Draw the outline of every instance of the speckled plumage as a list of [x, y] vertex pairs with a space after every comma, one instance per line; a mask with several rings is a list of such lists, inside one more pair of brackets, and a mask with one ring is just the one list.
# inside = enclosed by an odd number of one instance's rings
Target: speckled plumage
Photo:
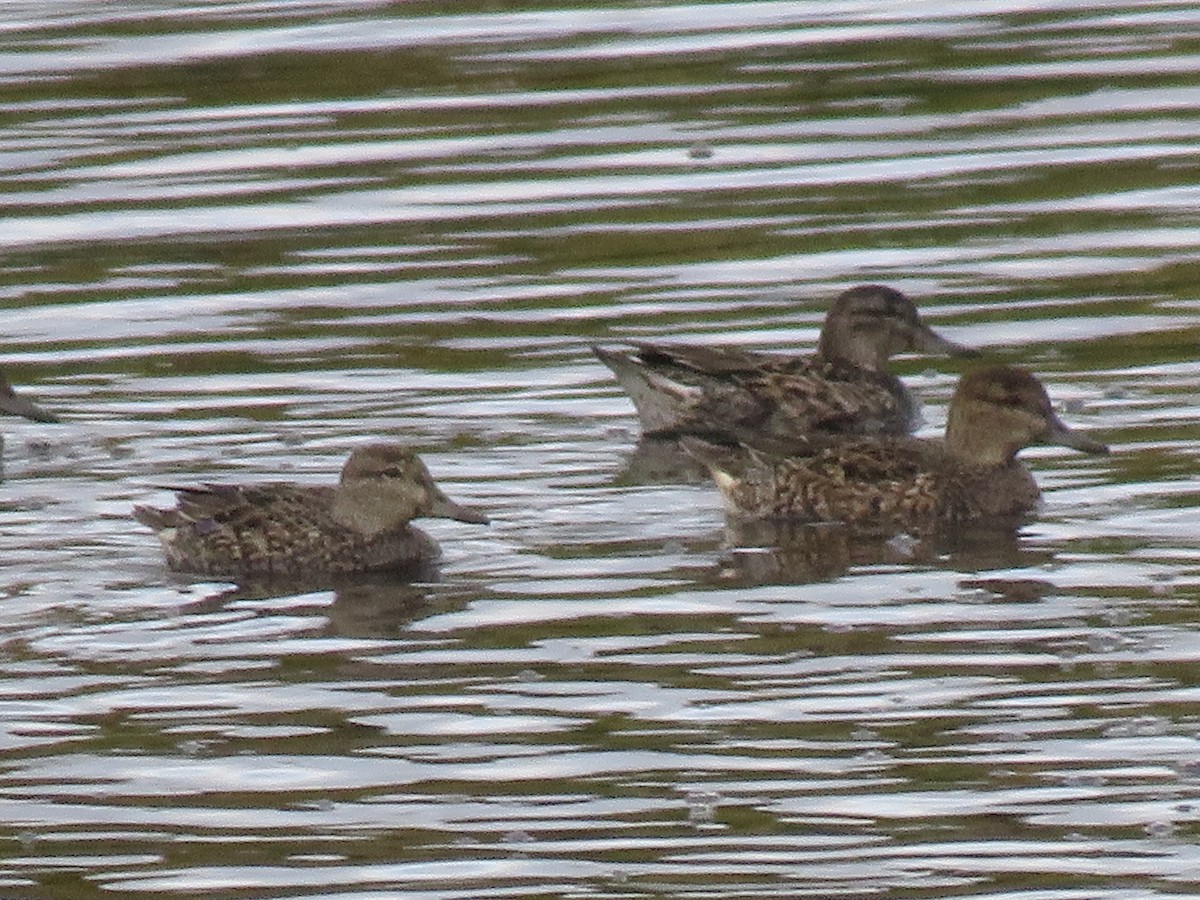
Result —
[[916, 424], [917, 406], [903, 384], [886, 370], [887, 360], [896, 353], [911, 351], [966, 355], [974, 352], [945, 340], [922, 323], [913, 303], [900, 292], [880, 285], [864, 285], [847, 290], [837, 298], [826, 317], [816, 355], [802, 357], [763, 353], [736, 348], [632, 341], [633, 351], [592, 350], [612, 371], [633, 400], [646, 435], [699, 434], [726, 440], [791, 440], [816, 432], [844, 435], [907, 433]]
[[172, 510], [135, 505], [133, 516], [158, 534], [170, 568], [202, 574], [238, 576], [287, 576], [347, 573], [401, 569], [436, 560], [440, 549], [431, 537], [407, 523], [417, 516], [437, 516], [484, 524], [487, 516], [449, 500], [437, 487], [416, 454], [395, 444], [372, 444], [354, 451], [344, 467], [338, 486], [309, 486], [284, 483], [175, 487], [178, 503]]
[[1012, 367], [994, 366], [963, 377], [952, 399], [945, 441], [928, 441], [905, 437], [867, 437], [838, 442], [815, 436], [802, 443], [802, 451], [786, 456], [772, 456], [748, 449], [733, 450], [696, 439], [685, 439], [684, 446], [709, 468], [723, 496], [727, 511], [735, 518], [834, 521], [867, 528], [903, 527], [917, 532], [959, 522], [1018, 518], [1034, 509], [1041, 495], [1031, 474], [1015, 457], [1021, 448], [1039, 443], [1055, 443], [1094, 453], [1108, 452], [1105, 446], [1067, 428], [1053, 412], [1043, 387], [1031, 374]]

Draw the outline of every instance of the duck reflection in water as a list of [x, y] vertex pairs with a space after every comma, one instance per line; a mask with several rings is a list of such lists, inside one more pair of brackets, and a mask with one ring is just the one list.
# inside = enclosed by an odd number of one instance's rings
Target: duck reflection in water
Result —
[[[683, 447], [705, 465], [718, 487], [731, 523], [784, 523], [795, 559], [823, 559], [824, 568], [850, 565], [872, 540], [881, 549], [899, 550], [895, 535], [908, 534], [913, 543], [903, 549], [910, 558], [928, 546], [971, 532], [1009, 536], [1039, 505], [1040, 492], [1029, 470], [1016, 458], [1020, 449], [1037, 444], [1058, 444], [1090, 453], [1108, 453], [1106, 445], [1067, 427], [1054, 413], [1042, 384], [1027, 371], [1007, 366], [992, 366], [963, 377], [951, 399], [945, 440], [921, 440], [909, 437], [865, 437], [838, 442], [815, 437], [791, 446], [787, 455], [746, 447], [733, 448], [685, 437]], [[831, 538], [835, 534], [850, 536], [844, 546]], [[822, 528], [804, 526], [825, 523]]]
[[400, 572], [353, 573], [328, 577], [315, 583], [313, 578], [257, 577], [239, 577], [235, 586], [220, 588], [179, 608], [181, 615], [208, 615], [234, 607], [255, 608], [260, 602], [269, 614], [280, 609], [280, 598], [288, 598], [285, 606], [288, 617], [312, 616], [315, 627], [299, 626], [307, 635], [316, 632], [336, 637], [367, 639], [393, 639], [402, 634], [413, 621], [432, 614], [448, 612], [466, 606], [473, 595], [456, 585], [437, 585], [440, 576], [435, 562]]
[[416, 453], [395, 443], [376, 443], [356, 449], [347, 460], [337, 486], [311, 486], [282, 483], [169, 487], [177, 493], [177, 506], [168, 510], [136, 505], [132, 515], [155, 532], [163, 546], [170, 569], [217, 576], [324, 580], [353, 573], [386, 571], [407, 578], [428, 576], [441, 551], [432, 537], [408, 523], [417, 516], [442, 517], [484, 525], [489, 519], [478, 511], [452, 501], [437, 486]]
[[[892, 566], [945, 569], [959, 573], [989, 573], [997, 570], [1032, 569], [1052, 562], [1053, 550], [1023, 542], [1017, 528], [1009, 523], [975, 523], [920, 536], [903, 531], [888, 535], [875, 531], [862, 531], [837, 522], [809, 523], [768, 520], [730, 520], [725, 531], [726, 548], [712, 574], [716, 583], [751, 585], [812, 583], [837, 579], [851, 570]], [[967, 586], [978, 586], [995, 593], [1007, 594], [1008, 589], [999, 585], [1009, 580], [986, 577], [963, 583]], [[1020, 579], [1029, 585], [1018, 592], [1042, 594], [1049, 589], [1049, 582]]]
[[905, 352], [965, 356], [977, 352], [949, 341], [929, 328], [920, 318], [913, 302], [899, 291], [881, 285], [862, 285], [843, 292], [828, 311], [814, 356], [794, 356], [756, 352], [735, 347], [642, 342], [632, 342], [634, 351], [618, 351], [592, 347], [597, 357], [611, 369], [634, 402], [644, 434], [621, 479], [629, 483], [700, 479], [701, 470], [680, 451], [676, 438], [687, 434], [725, 443], [796, 440], [814, 433], [841, 435], [907, 434], [919, 421], [919, 406], [899, 379], [886, 370], [890, 357]]

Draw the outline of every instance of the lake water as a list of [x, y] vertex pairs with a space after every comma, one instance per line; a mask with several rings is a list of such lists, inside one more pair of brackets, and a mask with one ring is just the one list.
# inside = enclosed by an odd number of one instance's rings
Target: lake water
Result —
[[[0, 895], [7, 897], [860, 897], [1076, 900], [1191, 897], [1200, 881], [1200, 680], [1198, 488], [1200, 216], [1200, 7], [1186, 2], [646, 3], [577, 8], [547, 3], [206, 2], [63, 3], [9, 2], [0, 12], [0, 294], [5, 312], [0, 364], [22, 390], [63, 415], [63, 425], [3, 420], [5, 479], [0, 486], [0, 812]], [[649, 335], [809, 351], [830, 298], [866, 280], [903, 288], [944, 334], [1038, 373], [1067, 421], [1113, 444], [1107, 459], [1051, 447], [1026, 454], [1046, 496], [1043, 513], [1012, 541], [921, 558], [797, 561], [767, 547], [732, 546], [716, 491], [707, 484], [633, 484], [621, 476], [638, 433], [632, 407], [587, 345]], [[446, 553], [439, 583], [277, 595], [167, 574], [155, 539], [128, 517], [131, 504], [170, 499], [156, 484], [205, 480], [331, 481], [351, 447], [384, 436], [415, 445], [449, 495], [489, 511], [492, 527], [430, 522]], [[909, 358], [896, 366], [924, 402], [928, 434], [939, 431], [960, 362]]]

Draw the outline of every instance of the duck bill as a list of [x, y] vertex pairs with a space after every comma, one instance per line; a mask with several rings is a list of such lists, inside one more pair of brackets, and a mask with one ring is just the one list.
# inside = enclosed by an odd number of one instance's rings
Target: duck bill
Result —
[[57, 416], [34, 403], [16, 394], [10, 388], [4, 389], [0, 387], [0, 412], [42, 422], [58, 422], [59, 420]]
[[1078, 450], [1082, 452], [1094, 454], [1110, 454], [1110, 448], [1106, 445], [1070, 428], [1055, 416], [1051, 416], [1048, 422], [1049, 430], [1045, 443], [1063, 446]]
[[429, 517], [436, 517], [447, 518], [471, 524], [490, 524], [490, 518], [476, 509], [455, 502], [440, 491], [436, 490], [430, 498], [430, 506], [428, 512], [423, 514]]
[[980, 355], [980, 351], [951, 341], [924, 324], [919, 324], [912, 334], [912, 351], [931, 355], [939, 355], [965, 357], [976, 357]]

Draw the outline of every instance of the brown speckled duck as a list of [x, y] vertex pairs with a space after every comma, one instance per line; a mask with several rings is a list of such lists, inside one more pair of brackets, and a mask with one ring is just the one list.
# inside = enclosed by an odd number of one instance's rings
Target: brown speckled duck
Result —
[[291, 576], [330, 575], [403, 569], [434, 561], [440, 553], [435, 540], [409, 524], [414, 517], [443, 517], [471, 523], [488, 523], [487, 517], [446, 497], [433, 481], [426, 467], [414, 452], [397, 444], [377, 443], [357, 448], [345, 463], [337, 487], [274, 483], [177, 487], [178, 505], [170, 510], [135, 505], [132, 516], [158, 534], [170, 568], [201, 574], [233, 576]]
[[800, 357], [749, 351], [741, 348], [631, 341], [634, 351], [615, 351], [593, 346], [594, 354], [612, 370], [633, 401], [646, 435], [701, 435], [723, 441], [788, 440], [817, 432], [837, 434], [906, 434], [916, 425], [917, 405], [900, 380], [886, 370], [889, 357], [904, 352], [974, 356], [975, 351], [946, 340], [922, 322], [912, 301], [903, 293], [882, 285], [861, 285], [845, 291], [834, 302], [825, 319], [814, 356]]
[[1018, 368], [1000, 365], [979, 370], [962, 378], [952, 398], [944, 440], [921, 440], [909, 437], [868, 437], [839, 441], [811, 438], [803, 452], [778, 457], [751, 450], [722, 447], [694, 438], [684, 438], [684, 447], [708, 467], [721, 493], [729, 516], [738, 519], [783, 519], [812, 522], [832, 521], [866, 529], [902, 528], [919, 532], [950, 524], [990, 520], [1016, 520], [1036, 507], [1040, 494], [1032, 475], [1016, 457], [1020, 449], [1037, 444], [1058, 444], [1090, 453], [1108, 453], [1108, 447], [1066, 426], [1054, 413], [1044, 388], [1034, 376]]

